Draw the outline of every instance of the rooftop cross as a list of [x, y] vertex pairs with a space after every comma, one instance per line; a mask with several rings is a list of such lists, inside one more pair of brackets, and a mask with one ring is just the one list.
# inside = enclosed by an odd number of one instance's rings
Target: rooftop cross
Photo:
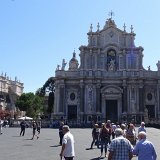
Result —
[[123, 25], [124, 31], [126, 31], [126, 26], [124, 22], [124, 27]]
[[91, 23], [90, 28], [90, 32], [92, 32], [93, 27]]
[[99, 31], [100, 26], [98, 22], [97, 27], [97, 31]]
[[131, 29], [130, 27], [131, 30], [131, 33], [133, 33], [133, 25], [131, 25]]
[[111, 13], [110, 11], [108, 15], [110, 16], [111, 20], [114, 15], [114, 13], [111, 9]]

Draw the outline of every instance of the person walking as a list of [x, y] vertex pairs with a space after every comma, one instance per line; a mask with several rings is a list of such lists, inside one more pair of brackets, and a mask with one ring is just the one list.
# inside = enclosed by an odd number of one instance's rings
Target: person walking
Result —
[[139, 141], [135, 146], [133, 150], [133, 154], [138, 156], [138, 160], [156, 160], [157, 158], [157, 156], [154, 146], [150, 141], [146, 139], [146, 134], [143, 130], [142, 132], [139, 132], [138, 137]]
[[2, 130], [3, 122], [0, 118], [0, 134], [2, 134]]
[[60, 138], [59, 144], [62, 145], [62, 140], [64, 135], [63, 130], [64, 122], [60, 122], [59, 131], [59, 140]]
[[33, 133], [32, 131], [33, 135], [31, 139], [32, 141], [36, 135], [37, 139], [39, 138], [36, 134], [37, 125], [35, 121], [33, 121], [32, 125]]
[[90, 149], [93, 149], [93, 145], [96, 144], [97, 146], [97, 148], [99, 148], [99, 144], [97, 143], [99, 143], [98, 138], [99, 140], [99, 130], [98, 126], [99, 128], [98, 124], [94, 124], [94, 128], [92, 130], [92, 138], [93, 138]]
[[145, 123], [143, 122], [141, 122], [141, 125], [138, 129], [138, 133], [143, 131], [146, 132], [145, 125]]
[[24, 136], [25, 132], [26, 124], [25, 120], [22, 120], [21, 124], [20, 122], [21, 131], [20, 132], [20, 137], [21, 135]]
[[116, 138], [112, 140], [111, 141], [108, 151], [109, 151], [108, 160], [131, 160], [133, 156], [132, 151], [133, 148], [130, 142], [130, 141], [123, 137], [123, 130], [121, 128], [117, 128], [115, 131], [115, 134]]
[[74, 136], [70, 133], [70, 129], [68, 125], [64, 125], [62, 129], [63, 129], [64, 136], [63, 137], [62, 142], [62, 146], [60, 154], [60, 155], [61, 160], [63, 156], [65, 160], [73, 160], [74, 156], [75, 158], [74, 142]]
[[102, 157], [103, 153], [103, 148], [105, 151], [105, 158], [107, 155], [107, 147], [109, 142], [110, 136], [110, 132], [108, 128], [106, 128], [106, 124], [104, 123], [102, 123], [102, 127], [100, 131], [100, 139], [101, 149], [101, 153], [100, 157]]

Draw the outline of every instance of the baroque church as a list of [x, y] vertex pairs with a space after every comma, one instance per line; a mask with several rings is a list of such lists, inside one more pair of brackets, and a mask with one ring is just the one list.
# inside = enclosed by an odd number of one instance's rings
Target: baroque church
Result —
[[157, 64], [157, 71], [151, 71], [149, 66], [147, 70], [143, 68], [143, 47], [139, 46], [135, 46], [135, 34], [131, 25], [130, 32], [127, 33], [125, 23], [122, 30], [118, 28], [112, 17], [107, 19], [103, 28], [101, 30], [98, 22], [97, 31], [93, 31], [92, 24], [90, 27], [90, 31], [87, 33], [88, 37], [88, 44], [79, 46], [80, 54], [80, 63], [76, 58], [75, 50], [69, 64], [69, 68], [65, 70], [66, 63], [64, 58], [62, 62], [62, 66], [58, 65], [55, 74], [55, 101], [53, 118], [65, 120], [69, 122], [84, 123], [91, 123], [91, 121], [103, 122], [109, 119], [113, 122], [129, 121], [134, 119], [137, 123], [143, 120], [144, 121], [146, 116], [149, 120], [154, 119], [160, 119], [160, 60]]

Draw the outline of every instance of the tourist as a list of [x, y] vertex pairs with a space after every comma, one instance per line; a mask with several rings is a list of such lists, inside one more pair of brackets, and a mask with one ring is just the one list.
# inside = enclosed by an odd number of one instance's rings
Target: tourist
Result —
[[138, 160], [156, 160], [157, 156], [155, 149], [153, 145], [150, 141], [146, 139], [146, 134], [143, 130], [142, 132], [139, 132], [138, 137], [139, 141], [135, 146], [133, 150], [133, 154], [138, 156]]
[[105, 151], [105, 158], [107, 155], [107, 148], [109, 141], [110, 136], [110, 132], [108, 128], [106, 128], [106, 124], [104, 123], [102, 123], [102, 127], [100, 131], [100, 137], [101, 149], [101, 153], [100, 157], [102, 157], [103, 153], [103, 147]]
[[59, 131], [59, 137], [60, 139], [59, 144], [62, 145], [62, 141], [64, 134], [63, 135], [63, 130], [64, 122], [60, 122]]
[[108, 150], [109, 151], [108, 160], [129, 160], [131, 159], [133, 155], [132, 154], [132, 150], [133, 148], [130, 142], [130, 141], [123, 137], [123, 132], [121, 128], [118, 128], [115, 130], [115, 134], [116, 138], [112, 140]]
[[65, 159], [66, 160], [73, 160], [74, 156], [75, 158], [74, 143], [74, 138], [72, 134], [70, 133], [70, 129], [68, 125], [64, 125], [63, 127], [63, 131], [64, 135], [62, 141], [62, 146], [60, 154], [61, 160], [63, 156]]
[[96, 147], [99, 148], [99, 140], [98, 142], [99, 136], [99, 130], [98, 126], [99, 128], [98, 124], [94, 124], [94, 128], [92, 130], [92, 138], [93, 138], [90, 149], [93, 149], [93, 145], [94, 143], [98, 146]]
[[115, 129], [117, 128], [116, 124], [112, 123], [112, 139], [116, 138], [115, 137]]
[[113, 132], [112, 127], [111, 120], [107, 120], [106, 127], [109, 131], [109, 145], [111, 141], [112, 130]]
[[121, 124], [121, 128], [123, 132], [123, 137], [127, 138], [126, 137], [126, 134], [127, 130], [126, 129], [126, 125], [125, 124]]
[[126, 132], [126, 138], [130, 141], [132, 145], [135, 145], [136, 143], [136, 133], [134, 125], [130, 123]]
[[20, 122], [21, 131], [20, 132], [20, 137], [21, 135], [24, 136], [25, 132], [26, 124], [25, 120], [22, 120], [21, 124]]
[[39, 138], [41, 126], [41, 122], [39, 121], [40, 122], [36, 122], [37, 128], [37, 133], [38, 131], [37, 136], [37, 140]]
[[0, 118], [0, 134], [2, 134], [2, 130], [3, 122]]
[[145, 123], [143, 122], [141, 122], [141, 125], [138, 129], [138, 133], [143, 131], [146, 132], [145, 125]]
[[33, 135], [31, 139], [32, 141], [36, 135], [37, 139], [40, 137], [37, 135], [36, 134], [37, 125], [35, 121], [33, 121], [32, 126], [33, 131]]

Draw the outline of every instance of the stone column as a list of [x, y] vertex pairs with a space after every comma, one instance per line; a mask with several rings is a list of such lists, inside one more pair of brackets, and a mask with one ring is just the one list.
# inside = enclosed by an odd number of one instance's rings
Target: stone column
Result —
[[144, 112], [144, 92], [143, 94], [144, 91], [143, 86], [140, 86], [139, 89], [139, 110], [140, 112]]
[[57, 113], [58, 112], [59, 100], [59, 89], [57, 85], [55, 83], [55, 95], [54, 108], [54, 113]]
[[84, 85], [82, 84], [80, 84], [80, 112], [84, 112], [84, 96], [85, 94], [84, 89]]
[[127, 104], [127, 87], [125, 86], [123, 86], [123, 101], [122, 99], [123, 103], [122, 110], [123, 113], [128, 111]]
[[102, 85], [98, 84], [97, 83], [96, 90], [96, 112], [101, 112], [101, 103], [100, 102], [101, 100], [100, 97], [101, 99], [100, 94], [100, 86]]
[[64, 89], [64, 85], [61, 85], [60, 87], [60, 91], [59, 104], [59, 112], [64, 112], [64, 102], [65, 98], [64, 100], [65, 96]]
[[157, 111], [158, 109], [158, 114], [157, 112], [158, 116], [159, 119], [160, 117], [160, 80], [158, 81], [157, 90], [157, 97], [158, 107]]

